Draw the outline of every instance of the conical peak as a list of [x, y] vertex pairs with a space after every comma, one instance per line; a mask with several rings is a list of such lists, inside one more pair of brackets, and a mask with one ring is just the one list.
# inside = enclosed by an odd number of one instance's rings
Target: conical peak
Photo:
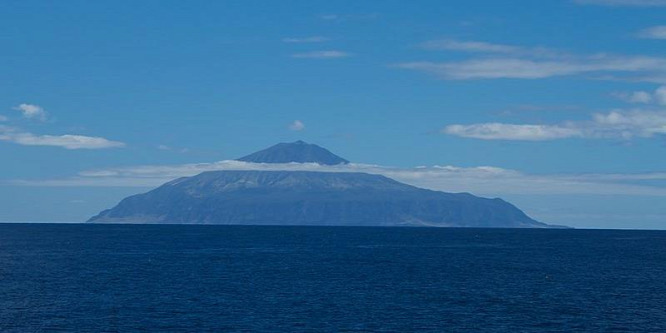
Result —
[[346, 164], [350, 162], [332, 153], [328, 150], [315, 144], [310, 144], [299, 140], [291, 143], [280, 143], [263, 150], [254, 153], [243, 157], [237, 160], [248, 162], [259, 163], [317, 163], [323, 165], [329, 165]]

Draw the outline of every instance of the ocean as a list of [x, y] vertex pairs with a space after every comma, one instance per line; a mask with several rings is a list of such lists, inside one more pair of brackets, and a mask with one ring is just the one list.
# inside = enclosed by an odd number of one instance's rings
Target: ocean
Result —
[[170, 225], [13, 224], [0, 224], [0, 332], [132, 332], [136, 331], [189, 332], [561, 332], [583, 331], [648, 332], [666, 331], [666, 232], [652, 231], [496, 229], [204, 226]]

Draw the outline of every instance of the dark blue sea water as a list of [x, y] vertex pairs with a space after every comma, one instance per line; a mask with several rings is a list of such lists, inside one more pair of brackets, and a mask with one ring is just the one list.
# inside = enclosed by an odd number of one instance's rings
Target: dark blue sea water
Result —
[[295, 332], [307, 331], [394, 332], [426, 331], [541, 332], [572, 331], [653, 332], [666, 330], [666, 232], [647, 231], [532, 230], [397, 228], [99, 225], [0, 224], [0, 332], [140, 331], [145, 330], [165, 332], [246, 331]]

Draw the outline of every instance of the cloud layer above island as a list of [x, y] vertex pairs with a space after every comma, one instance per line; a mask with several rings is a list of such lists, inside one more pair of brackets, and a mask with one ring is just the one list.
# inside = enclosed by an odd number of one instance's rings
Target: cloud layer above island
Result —
[[9, 181], [13, 185], [36, 186], [62, 186], [119, 187], [155, 187], [179, 177], [191, 176], [208, 171], [235, 170], [344, 172], [360, 172], [383, 175], [408, 184], [428, 189], [452, 192], [469, 192], [480, 195], [495, 196], [510, 194], [586, 194], [666, 196], [666, 187], [655, 185], [647, 185], [654, 181], [656, 185], [666, 180], [666, 173], [626, 174], [532, 175], [513, 170], [494, 167], [474, 167], [466, 168], [450, 166], [440, 166], [401, 168], [362, 164], [326, 166], [310, 163], [265, 164], [261, 163], [249, 163], [232, 160], [210, 163], [187, 164], [166, 166], [152, 165], [83, 171], [75, 177], [63, 179], [41, 180], [19, 180]]

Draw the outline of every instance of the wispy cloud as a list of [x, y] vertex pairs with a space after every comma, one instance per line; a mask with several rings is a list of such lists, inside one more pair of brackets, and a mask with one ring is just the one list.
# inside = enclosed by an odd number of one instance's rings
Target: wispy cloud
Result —
[[431, 40], [420, 44], [420, 46], [426, 49], [434, 49], [453, 50], [471, 52], [498, 53], [506, 53], [508, 54], [518, 52], [521, 48], [513, 46], [483, 42], [475, 41], [460, 41], [448, 39], [442, 40]]
[[297, 53], [292, 55], [293, 58], [305, 58], [324, 59], [343, 58], [351, 56], [351, 54], [342, 51], [332, 50], [324, 50], [322, 51], [314, 51], [302, 53]]
[[462, 41], [451, 39], [442, 39], [440, 40], [431, 40], [420, 44], [420, 47], [430, 50], [445, 50], [475, 53], [485, 53], [496, 54], [517, 55], [536, 56], [547, 57], [561, 55], [565, 53], [543, 47], [524, 47], [512, 45], [490, 43], [481, 41]]
[[574, 128], [569, 128], [556, 125], [513, 124], [499, 123], [479, 123], [481, 124], [459, 125], [451, 125], [447, 126], [441, 130], [442, 133], [455, 136], [487, 140], [509, 140], [532, 141], [538, 141], [578, 137], [582, 136], [581, 130]]
[[659, 7], [666, 6], [666, 0], [574, 0], [574, 2], [579, 4], [586, 5], [592, 5], [615, 6], [621, 6], [644, 7]]
[[5, 122], [9, 120], [8, 117], [1, 115], [0, 116], [0, 122]]
[[638, 33], [638, 37], [648, 39], [657, 39], [666, 40], [666, 26], [655, 26], [641, 31]]
[[190, 150], [187, 148], [176, 148], [166, 145], [161, 144], [157, 146], [158, 151], [159, 150], [166, 151], [173, 151], [181, 153], [188, 153]]
[[636, 56], [617, 55], [602, 53], [591, 55], [578, 55], [544, 47], [531, 47], [501, 44], [478, 41], [462, 41], [447, 39], [427, 41], [419, 45], [423, 48], [433, 50], [442, 50], [464, 52], [473, 54], [467, 59], [454, 61], [417, 61], [398, 63], [393, 67], [424, 72], [448, 80], [511, 79], [541, 79], [555, 77], [578, 76], [584, 76], [589, 79], [604, 80], [617, 80], [655, 82], [659, 83], [666, 82], [666, 57]]
[[282, 40], [283, 42], [288, 43], [319, 43], [329, 41], [329, 38], [328, 38], [321, 36], [309, 36], [311, 37], [283, 38]]
[[657, 103], [661, 105], [666, 106], [666, 86], [662, 86], [656, 90], [653, 96]]
[[[532, 59], [507, 57], [474, 59], [455, 62], [412, 62], [397, 64], [398, 68], [417, 70], [435, 75], [442, 79], [455, 80], [490, 79], [538, 79], [562, 76], [571, 76], [587, 74], [596, 79], [603, 79], [600, 75], [606, 73], [624, 75], [630, 74], [651, 75], [658, 73], [666, 76], [666, 58], [635, 56], [615, 56], [602, 54], [594, 56], [577, 58], [565, 57], [558, 59]], [[640, 80], [640, 76], [636, 76], [631, 79]]]
[[613, 95], [620, 99], [630, 103], [647, 104], [651, 104], [653, 103], [659, 105], [666, 106], [666, 86], [661, 86], [653, 92], [641, 91], [637, 91], [628, 93], [626, 92], [616, 93]]
[[24, 118], [33, 119], [41, 121], [46, 121], [48, 116], [47, 112], [40, 106], [32, 104], [23, 103], [13, 108], [13, 109], [21, 112]]
[[614, 93], [613, 95], [618, 98], [626, 102], [630, 103], [647, 104], [652, 103], [653, 99], [652, 95], [648, 92], [644, 91], [635, 91], [637, 92], [625, 93]]
[[558, 124], [520, 124], [486, 123], [463, 125], [456, 124], [447, 126], [440, 131], [444, 134], [477, 139], [490, 140], [538, 141], [573, 138], [608, 139], [630, 139], [635, 137], [650, 138], [659, 135], [666, 135], [666, 111], [657, 111], [635, 110], [627, 111], [618, 110], [603, 114], [601, 113], [594, 114], [591, 120], [585, 121], [571, 121]]
[[28, 132], [24, 132], [12, 127], [0, 126], [0, 141], [5, 141], [28, 146], [48, 146], [59, 147], [72, 150], [77, 149], [99, 149], [124, 147], [125, 143], [110, 140], [100, 137], [94, 137], [68, 134], [62, 135], [36, 135]]
[[494, 115], [503, 117], [517, 115], [522, 114], [537, 113], [541, 114], [548, 113], [560, 113], [564, 111], [571, 111], [580, 110], [581, 107], [574, 105], [568, 105], [564, 104], [560, 105], [546, 105], [524, 104], [520, 104], [508, 107], [498, 111], [494, 112]]
[[378, 13], [356, 14], [343, 14], [345, 15], [333, 14], [328, 14], [320, 15], [319, 18], [326, 21], [344, 21], [351, 20], [349, 21], [356, 20], [370, 20], [378, 18], [381, 15]]
[[336, 14], [326, 14], [319, 16], [322, 20], [326, 20], [330, 21], [332, 20], [336, 20], [340, 18], [340, 16]]
[[302, 121], [298, 120], [294, 120], [293, 122], [289, 124], [288, 129], [292, 131], [301, 131], [305, 129], [305, 125]]
[[72, 178], [48, 180], [20, 180], [10, 181], [13, 185], [36, 186], [56, 186], [147, 187], [157, 186], [179, 177], [191, 176], [207, 171], [236, 170], [347, 172], [360, 172], [383, 175], [408, 184], [425, 188], [450, 192], [469, 192], [481, 195], [496, 196], [511, 194], [562, 194], [645, 195], [666, 196], [666, 187], [655, 185], [645, 185], [645, 181], [655, 181], [659, 184], [666, 179], [666, 173], [624, 174], [606, 174], [532, 175], [513, 170], [487, 166], [463, 168], [452, 166], [423, 166], [411, 168], [399, 168], [375, 165], [357, 164], [326, 166], [310, 163], [264, 164], [227, 160], [211, 163], [188, 164], [167, 166], [153, 165], [86, 171]]

